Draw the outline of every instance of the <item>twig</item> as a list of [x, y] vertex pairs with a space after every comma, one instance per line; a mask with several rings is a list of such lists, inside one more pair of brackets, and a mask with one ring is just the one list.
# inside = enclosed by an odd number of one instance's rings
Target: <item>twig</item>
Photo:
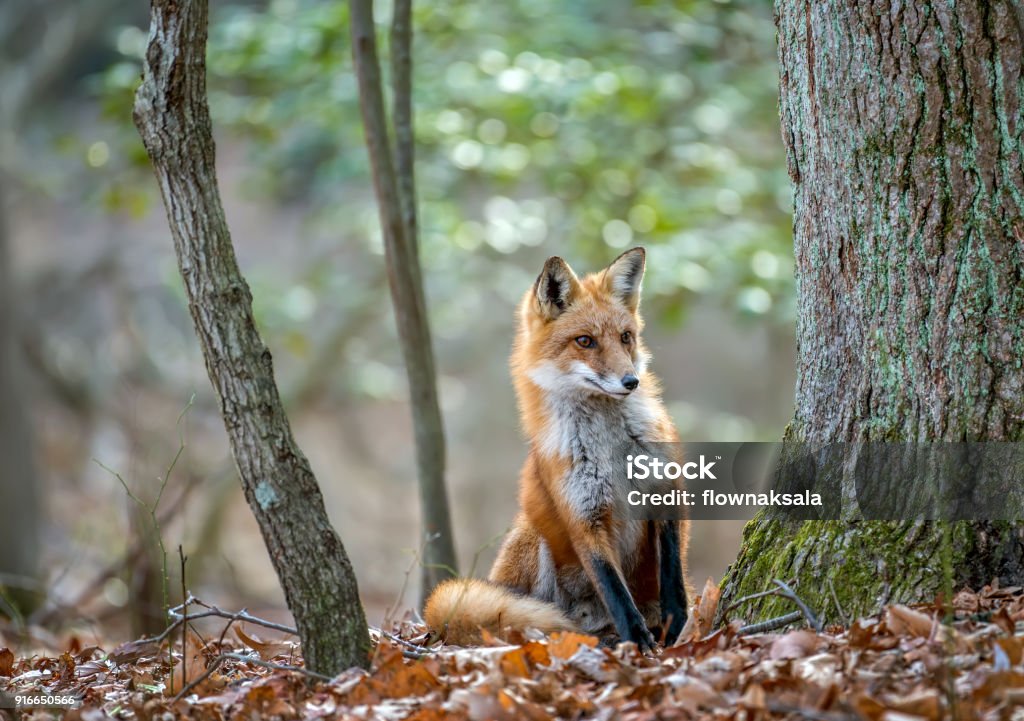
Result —
[[844, 627], [849, 627], [850, 623], [849, 617], [847, 616], [838, 599], [832, 579], [828, 577], [827, 581], [832, 599], [841, 621]]
[[371, 627], [370, 630], [379, 634], [411, 650], [427, 655], [435, 653], [435, 649], [418, 645], [389, 632]]
[[236, 612], [224, 627], [221, 634], [218, 639], [218, 648], [222, 645], [228, 632], [234, 623], [239, 620], [242, 614], [246, 613], [246, 609], [243, 608]]
[[329, 682], [333, 680], [333, 677], [312, 671], [303, 667], [284, 664], [279, 664], [252, 657], [245, 654], [232, 652], [228, 652], [221, 655], [228, 659], [236, 660], [274, 670], [278, 670], [299, 673], [314, 679]]
[[748, 635], [768, 632], [781, 628], [802, 618], [804, 614], [800, 611], [795, 611], [788, 614], [762, 622], [741, 627], [737, 632], [737, 635]]
[[182, 699], [185, 695], [204, 681], [208, 679], [227, 658], [226, 654], [222, 654], [213, 659], [203, 674], [182, 688], [172, 699], [171, 705]]
[[184, 698], [187, 694], [212, 675], [225, 660], [235, 660], [274, 670], [299, 673], [313, 679], [326, 682], [333, 681], [332, 677], [317, 673], [303, 667], [269, 662], [240, 653], [226, 652], [220, 654], [212, 660], [210, 664], [202, 674], [193, 681], [186, 685], [173, 697], [171, 705]]
[[[236, 621], [243, 621], [293, 635], [299, 635], [295, 628], [253, 616], [244, 610], [232, 613], [221, 609], [214, 605], [210, 605], [190, 596], [190, 603], [201, 606], [208, 610], [189, 614], [190, 619], [194, 620], [199, 618], [218, 617]], [[180, 620], [182, 609], [186, 604], [168, 610], [169, 615]]]
[[761, 598], [772, 596], [783, 596], [777, 589], [771, 589], [745, 596], [738, 599], [728, 606], [726, 608], [722, 613], [722, 618], [724, 619], [728, 617], [729, 613], [744, 603]]
[[778, 579], [772, 581], [783, 591], [783, 595], [791, 600], [798, 606], [812, 628], [817, 632], [821, 632], [823, 628], [823, 624], [809, 607], [795, 592], [787, 583]]
[[168, 610], [168, 614], [175, 620], [162, 632], [156, 636], [140, 639], [139, 643], [158, 643], [163, 641], [185, 621], [185, 610], [188, 606], [193, 604], [201, 606], [207, 610], [196, 613], [190, 613], [186, 616], [190, 622], [201, 618], [216, 617], [228, 619], [230, 622], [228, 626], [239, 620], [297, 636], [297, 629], [253, 616], [243, 609], [234, 613], [224, 611], [216, 606], [209, 605], [189, 595], [185, 602]]
[[[187, 645], [188, 623], [188, 609], [187, 605], [183, 605], [182, 614], [182, 682], [183, 686], [187, 685], [187, 676], [188, 658]], [[186, 579], [185, 575], [187, 558], [184, 554], [182, 545], [180, 543], [178, 548], [180, 563], [180, 578], [183, 601], [190, 597], [186, 588]], [[171, 676], [173, 686], [173, 672]]]

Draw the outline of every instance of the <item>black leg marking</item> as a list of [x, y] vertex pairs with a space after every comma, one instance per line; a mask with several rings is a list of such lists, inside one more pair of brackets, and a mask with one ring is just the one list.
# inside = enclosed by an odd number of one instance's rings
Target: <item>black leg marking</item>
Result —
[[679, 529], [677, 521], [668, 521], [659, 522], [659, 558], [660, 600], [663, 625], [667, 628], [665, 635], [665, 645], [671, 645], [676, 641], [687, 620], [687, 601], [681, 566]]
[[605, 559], [598, 556], [590, 561], [597, 589], [605, 605], [622, 640], [635, 642], [643, 652], [653, 648], [654, 640], [646, 626], [646, 624], [620, 574], [614, 566]]

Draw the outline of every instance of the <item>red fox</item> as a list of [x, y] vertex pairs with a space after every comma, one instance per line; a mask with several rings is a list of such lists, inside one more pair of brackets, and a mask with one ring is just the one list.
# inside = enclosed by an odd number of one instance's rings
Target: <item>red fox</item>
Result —
[[578, 630], [610, 640], [632, 641], [646, 651], [655, 644], [651, 628], [668, 644], [677, 638], [688, 616], [684, 574], [689, 522], [641, 520], [626, 517], [616, 500], [625, 497], [622, 449], [642, 450], [650, 443], [678, 443], [677, 432], [660, 399], [658, 382], [647, 369], [649, 358], [640, 337], [643, 324], [638, 309], [646, 256], [643, 247], [624, 252], [608, 268], [580, 279], [560, 257], [551, 257], [521, 302], [511, 367], [522, 423], [531, 448], [519, 480], [520, 509], [487, 580], [450, 580], [438, 586], [426, 603], [423, 615], [432, 631], [450, 643], [467, 645], [481, 642], [481, 628], [498, 635], [505, 629]]

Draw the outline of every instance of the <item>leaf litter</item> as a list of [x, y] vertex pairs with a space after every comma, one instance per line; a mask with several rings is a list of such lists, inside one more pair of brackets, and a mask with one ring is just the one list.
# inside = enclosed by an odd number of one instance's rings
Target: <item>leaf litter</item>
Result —
[[706, 586], [680, 643], [649, 656], [639, 653], [631, 643], [605, 648], [595, 638], [577, 633], [488, 635], [481, 647], [420, 646], [427, 637], [422, 626], [406, 619], [390, 632], [372, 632], [375, 647], [370, 670], [351, 669], [326, 682], [310, 677], [301, 668], [301, 650], [291, 640], [268, 640], [236, 627], [234, 638], [205, 641], [196, 633], [186, 635], [184, 653], [180, 643], [133, 641], [108, 651], [72, 640], [64, 652], [20, 658], [9, 648], [0, 648], [0, 690], [7, 694], [67, 694], [82, 698], [79, 707], [67, 711], [21, 710], [21, 719], [49, 718], [62, 713], [70, 721], [101, 721], [110, 718], [150, 721], [245, 719], [345, 719], [498, 721], [568, 719], [643, 721], [658, 719], [792, 719], [906, 721], [947, 719], [1024, 720], [1024, 598], [1021, 588], [986, 587], [979, 592], [960, 591], [948, 605], [890, 606], [876, 616], [859, 619], [848, 628], [829, 626], [819, 632], [804, 628], [774, 633], [741, 635], [739, 621], [712, 630], [718, 591]]

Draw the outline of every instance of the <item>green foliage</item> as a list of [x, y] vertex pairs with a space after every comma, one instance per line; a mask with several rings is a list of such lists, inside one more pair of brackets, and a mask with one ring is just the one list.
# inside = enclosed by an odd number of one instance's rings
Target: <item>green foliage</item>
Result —
[[[421, 256], [440, 369], [451, 378], [483, 363], [502, 376], [513, 307], [548, 255], [563, 255], [580, 271], [593, 271], [633, 244], [648, 247], [644, 316], [654, 325], [677, 327], [699, 297], [733, 311], [740, 322], [790, 324], [794, 316], [790, 191], [778, 126], [775, 34], [770, 4], [756, 0], [697, 0], [662, 3], [573, 2], [442, 0], [414, 5], [414, 83]], [[280, 210], [274, 217], [305, 219], [273, 248], [279, 262], [245, 263], [253, 240], [235, 232], [261, 329], [275, 351], [286, 397], [308, 397], [328, 375], [331, 390], [381, 398], [401, 398], [405, 387], [385, 290], [382, 248], [352, 65], [346, 1], [273, 0], [265, 4], [216, 4], [210, 24], [208, 89], [219, 148], [237, 171], [240, 150], [245, 154], [243, 193]], [[125, 27], [115, 35], [119, 59], [98, 80], [103, 109], [112, 129], [90, 163], [106, 181], [95, 193], [105, 209], [137, 215], [156, 199], [149, 169], [129, 118], [147, 38], [142, 28]], [[378, 2], [377, 15], [385, 75], [390, 7]], [[168, 289], [180, 298], [180, 278], [168, 267]], [[176, 330], [174, 347], [190, 348], [188, 329]], [[237, 194], [239, 187], [221, 180], [225, 193]], [[694, 406], [693, 422], [708, 415]]]
[[[561, 253], [593, 267], [634, 243], [648, 245], [651, 256], [647, 290], [666, 320], [679, 320], [692, 293], [714, 294], [744, 313], [791, 315], [792, 284], [788, 185], [777, 128], [774, 29], [768, 2], [567, 3], [557, 9], [539, 0], [498, 3], [444, 0], [418, 4], [415, 13], [415, 91], [423, 252], [433, 300], [441, 304], [463, 284], [436, 282], [471, 267], [476, 273], [525, 247], [544, 246], [542, 254]], [[360, 240], [370, 252], [380, 252], [349, 45], [346, 2], [275, 0], [261, 10], [245, 5], [221, 5], [215, 13], [210, 34], [210, 95], [215, 124], [247, 139], [256, 171], [248, 180], [252, 191], [287, 201], [303, 200], [320, 210], [316, 227]], [[125, 118], [145, 39], [139, 30], [122, 31], [117, 47], [126, 57], [105, 75], [109, 110]], [[391, 11], [378, 8], [383, 40]]]

